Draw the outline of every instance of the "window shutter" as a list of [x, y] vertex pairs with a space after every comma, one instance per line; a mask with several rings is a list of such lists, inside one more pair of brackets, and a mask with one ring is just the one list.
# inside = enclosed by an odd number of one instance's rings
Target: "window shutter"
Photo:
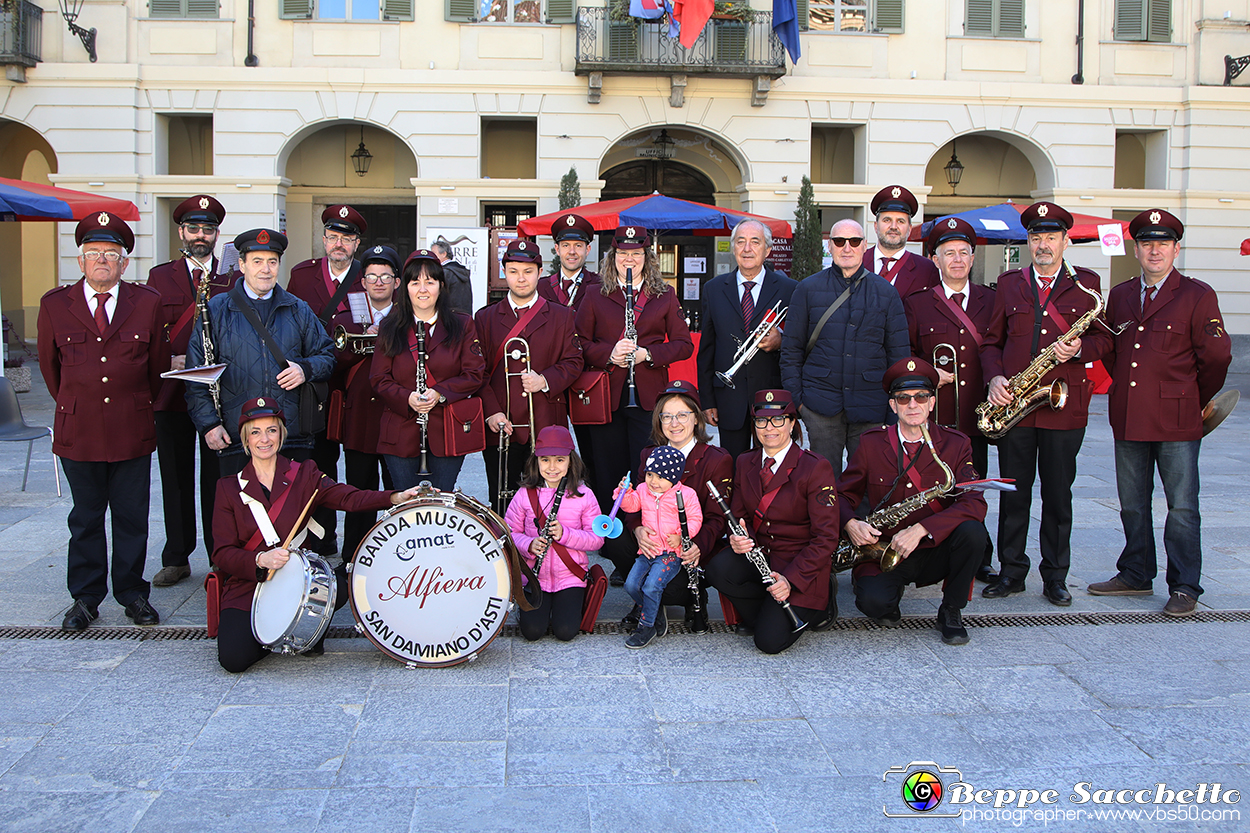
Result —
[[576, 19], [576, 0], [547, 0], [546, 19], [547, 24], [565, 24], [574, 23]]
[[809, 30], [809, 5], [808, 0], [796, 0], [796, 15], [800, 31], [805, 31]]
[[967, 0], [966, 11], [965, 34], [970, 35], [983, 35], [988, 36], [993, 34], [993, 0]]
[[1129, 41], [1141, 41], [1146, 39], [1146, 25], [1145, 0], [1116, 0], [1114, 28], [1113, 36], [1116, 40]]
[[466, 22], [476, 22], [478, 18], [476, 13], [477, 9], [477, 4], [476, 0], [446, 0], [445, 13], [445, 19], [449, 21]]
[[887, 33], [904, 33], [904, 0], [877, 0], [875, 7], [875, 18], [872, 30]]
[[1148, 0], [1148, 15], [1146, 37], [1149, 41], [1166, 43], [1171, 41], [1171, 0]]
[[999, 0], [999, 13], [998, 26], [995, 35], [1005, 37], [1023, 37], [1025, 33], [1024, 12], [1024, 0]]
[[381, 9], [382, 19], [388, 21], [412, 21], [414, 18], [414, 5], [413, 0], [382, 0], [382, 7]]
[[280, 0], [280, 19], [311, 19], [313, 10], [312, 6], [313, 0]]
[[190, 18], [217, 18], [219, 15], [219, 7], [218, 0], [186, 0], [187, 4], [187, 9], [186, 16]]
[[184, 16], [181, 0], [150, 0], [149, 5], [149, 13], [151, 17], [163, 17], [178, 18]]

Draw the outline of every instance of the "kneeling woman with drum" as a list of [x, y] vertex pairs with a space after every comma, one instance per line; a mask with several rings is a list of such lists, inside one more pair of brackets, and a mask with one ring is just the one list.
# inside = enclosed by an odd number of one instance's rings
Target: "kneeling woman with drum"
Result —
[[[802, 436], [791, 394], [784, 390], [760, 390], [754, 398], [753, 413], [757, 447], [736, 458], [729, 547], [716, 555], [706, 569], [711, 585], [731, 601], [747, 631], [754, 629], [755, 644], [764, 653], [779, 653], [792, 645], [809, 625], [818, 628], [831, 621], [837, 610], [830, 597], [830, 576], [833, 555], [838, 545], [840, 521], [834, 472], [828, 460], [799, 446]], [[758, 547], [764, 559], [758, 565], [748, 555]], [[741, 523], [750, 537], [732, 533]]]
[[[228, 671], [241, 673], [270, 652], [255, 637], [251, 612], [256, 588], [272, 571], [284, 567], [292, 556], [289, 547], [298, 547], [306, 533], [292, 534], [316, 508], [324, 507], [338, 511], [368, 511], [389, 508], [415, 496], [415, 492], [382, 492], [364, 491], [336, 482], [322, 474], [313, 462], [295, 463], [277, 453], [286, 437], [285, 416], [273, 399], [256, 398], [243, 405], [239, 425], [243, 451], [252, 458], [237, 476], [225, 477], [218, 482], [213, 521], [215, 548], [212, 561], [215, 569], [224, 574], [218, 641], [219, 663]], [[335, 595], [335, 609], [347, 602], [347, 589], [340, 576]], [[321, 654], [323, 642], [319, 641], [308, 652]], [[322, 577], [334, 582], [334, 574], [322, 569]]]

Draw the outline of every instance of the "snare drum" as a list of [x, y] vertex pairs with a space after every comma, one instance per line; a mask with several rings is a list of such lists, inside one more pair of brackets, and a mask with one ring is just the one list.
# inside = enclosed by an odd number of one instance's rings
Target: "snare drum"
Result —
[[349, 598], [358, 629], [383, 652], [410, 667], [444, 667], [474, 659], [501, 631], [510, 607], [511, 581], [509, 552], [515, 557], [516, 550], [502, 520], [485, 506], [466, 495], [429, 489], [425, 494], [388, 512], [361, 541], [350, 569]]
[[257, 585], [252, 604], [252, 630], [257, 641], [271, 650], [282, 654], [303, 653], [316, 644], [328, 628], [335, 609], [337, 585], [335, 576], [328, 562], [315, 552], [291, 548], [289, 561], [275, 572], [272, 578]]

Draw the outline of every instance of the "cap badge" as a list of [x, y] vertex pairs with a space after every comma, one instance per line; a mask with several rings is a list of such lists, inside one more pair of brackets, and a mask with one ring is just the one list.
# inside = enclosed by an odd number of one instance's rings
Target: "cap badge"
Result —
[[1038, 206], [1037, 213], [1039, 217], [1044, 217], [1048, 215], [1048, 206], [1044, 204]]
[[675, 388], [680, 388], [683, 386], [683, 382], [679, 380], [674, 382], [672, 386]]
[[110, 222], [110, 216], [105, 212], [101, 212], [97, 217], [97, 221], [99, 226], [103, 227], [107, 226]]
[[568, 215], [566, 218], [566, 225], [571, 227], [575, 225], [576, 219], [574, 215]]
[[767, 392], [765, 398], [768, 403], [774, 401], [774, 394], [771, 392]]
[[264, 407], [266, 403], [264, 399], [262, 398], [258, 398], [257, 401], [257, 406], [260, 407]]
[[891, 189], [891, 196], [896, 199], [901, 197], [901, 187], [896, 186]]
[[383, 251], [383, 247], [381, 246], [376, 246], [373, 251], [376, 254], [381, 254]]
[[522, 251], [526, 250], [527, 246], [527, 245], [524, 241], [520, 241], [522, 242], [519, 242], [517, 248]]
[[633, 227], [629, 227], [626, 229], [625, 236], [631, 239], [636, 236], [636, 231]]
[[338, 212], [340, 217], [346, 219], [349, 214], [349, 210], [347, 206], [342, 206]]
[[956, 229], [958, 224], [956, 220], [952, 218], [948, 222], [948, 228], [952, 229]]
[[209, 206], [209, 199], [206, 197], [201, 197], [198, 204], [201, 209], [207, 209]]
[[257, 235], [256, 242], [263, 245], [269, 243], [270, 237], [267, 231], [262, 229]]
[[1154, 211], [1149, 215], [1149, 219], [1151, 223], [1156, 225], [1160, 224], [1161, 220], [1161, 215], [1159, 211]]
[[916, 363], [913, 361], [909, 361], [907, 365], [908, 371], [915, 371], [916, 367]]

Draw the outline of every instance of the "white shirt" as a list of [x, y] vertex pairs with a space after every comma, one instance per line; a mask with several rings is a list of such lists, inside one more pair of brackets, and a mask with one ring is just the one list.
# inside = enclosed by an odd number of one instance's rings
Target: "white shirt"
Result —
[[971, 282], [966, 283], [963, 289], [957, 291], [948, 286], [945, 281], [941, 281], [941, 285], [948, 299], [953, 299], [954, 294], [962, 293], [963, 297], [961, 307], [965, 312], [967, 309], [968, 303], [970, 296], [970, 290]]
[[[108, 320], [111, 323], [116, 307], [120, 284], [120, 280], [111, 289], [107, 291], [109, 298], [104, 301], [105, 307], [105, 313]], [[84, 279], [83, 284], [86, 302], [89, 310], [94, 317], [97, 303], [95, 297], [96, 291], [90, 287], [89, 283]]]
[[[438, 318], [437, 313], [429, 322], [426, 322], [426, 334], [431, 337], [433, 336], [435, 325], [437, 324]], [[422, 323], [422, 320], [414, 314], [414, 324], [418, 324]]]
[[[186, 267], [189, 276], [194, 280], [194, 270], [199, 267], [194, 264], [191, 259], [184, 256], [183, 261]], [[209, 260], [204, 265], [206, 270], [213, 271], [213, 255], [209, 255]]]
[[[772, 459], [776, 461], [772, 468], [771, 474], [776, 474], [780, 469], [781, 464], [785, 458], [794, 442], [790, 440]], [[763, 468], [766, 460], [771, 456], [762, 451], [761, 462], [761, 468]]]
[[[903, 250], [892, 256], [884, 254], [878, 246], [874, 250], [874, 272], [881, 277], [885, 268], [884, 262], [887, 257], [892, 257], [892, 265], [899, 262], [906, 252]], [[887, 280], [893, 285], [894, 283], [894, 278], [898, 276], [896, 272], [895, 275]]]
[[736, 278], [737, 296], [740, 302], [743, 294], [745, 281], [750, 280], [754, 282], [751, 292], [754, 305], [758, 307], [761, 289], [765, 274], [765, 269], [761, 268], [760, 272], [754, 277], [749, 279], [744, 277], [739, 269], [736, 273]]
[[508, 302], [512, 310], [519, 317], [524, 311], [528, 310], [536, 304], [539, 297], [536, 292], [531, 301], [524, 306], [517, 306], [513, 299], [512, 295], [510, 293], [507, 297]]
[[674, 447], [688, 459], [690, 453], [693, 449], [697, 442], [693, 435], [686, 445], [682, 447]]
[[375, 309], [371, 304], [368, 305], [368, 309], [371, 317], [371, 325], [379, 323], [382, 319], [386, 317], [393, 308], [393, 302], [380, 310]]
[[247, 296], [255, 300], [266, 300], [273, 296], [273, 290], [271, 290], [263, 296], [260, 296], [254, 293], [246, 283], [240, 278], [240, 282], [243, 286]]
[[331, 279], [336, 283], [341, 283], [344, 278], [350, 269], [350, 262], [348, 268], [337, 274], [334, 271], [333, 267], [327, 262], [328, 269]]

